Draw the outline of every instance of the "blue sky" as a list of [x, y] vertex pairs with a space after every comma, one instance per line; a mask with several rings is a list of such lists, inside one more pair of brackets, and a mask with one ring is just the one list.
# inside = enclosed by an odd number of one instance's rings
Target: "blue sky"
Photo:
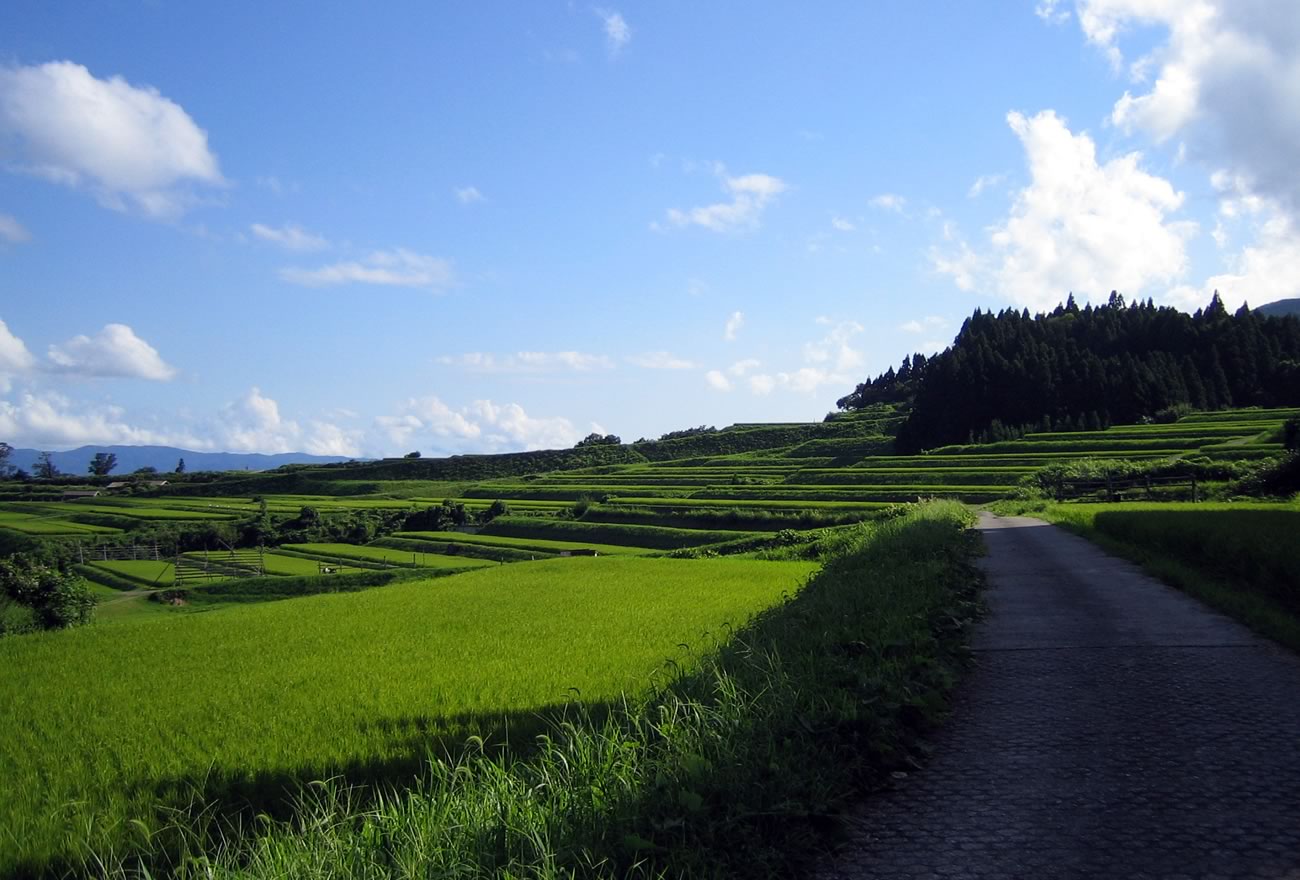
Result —
[[1217, 287], [1231, 306], [1299, 295], [1300, 22], [1288, 0], [1064, 0], [1015, 3], [619, 3], [330, 4], [14, 3], [0, 11], [0, 438], [14, 445], [61, 449], [86, 443], [161, 443], [199, 449], [378, 456], [567, 446], [594, 429], [634, 439], [692, 425], [821, 418], [853, 385], [913, 352], [941, 350], [974, 307], [1049, 309], [1066, 294], [1099, 301], [1112, 290], [1193, 310]]

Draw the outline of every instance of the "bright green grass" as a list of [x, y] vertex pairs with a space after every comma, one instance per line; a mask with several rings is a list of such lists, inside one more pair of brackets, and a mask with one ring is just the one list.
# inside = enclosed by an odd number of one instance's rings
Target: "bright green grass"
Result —
[[617, 545], [531, 538], [517, 538], [498, 535], [472, 534], [444, 531], [395, 532], [392, 537], [426, 539], [444, 542], [525, 549], [534, 549], [549, 553], [587, 549], [603, 555], [646, 555], [657, 551], [645, 548]]
[[43, 509], [63, 515], [90, 514], [99, 514], [145, 520], [227, 520], [231, 518], [231, 514], [227, 512], [211, 512], [199, 510], [184, 510], [158, 506], [156, 502], [150, 499], [150, 506], [102, 504], [88, 504], [80, 502], [57, 502], [40, 504]]
[[93, 568], [101, 569], [125, 578], [146, 587], [170, 587], [174, 582], [174, 568], [172, 562], [157, 560], [90, 560], [86, 563]]
[[130, 818], [154, 826], [160, 786], [207, 778], [210, 790], [228, 775], [247, 781], [259, 777], [323, 778], [340, 773], [354, 782], [400, 768], [413, 771], [428, 744], [494, 730], [503, 712], [516, 712], [525, 724], [533, 711], [577, 696], [590, 704], [645, 689], [667, 658], [682, 656], [678, 644], [700, 645], [702, 632], [721, 633], [802, 586], [814, 565], [730, 560], [697, 561], [600, 557], [499, 566], [450, 578], [400, 584], [356, 594], [314, 596], [296, 600], [0, 640], [0, 773], [5, 793], [0, 802], [0, 875], [12, 870], [17, 859], [45, 860], [68, 849], [120, 844], [136, 832]]
[[382, 562], [394, 565], [425, 568], [452, 568], [467, 569], [495, 565], [493, 561], [464, 557], [443, 555], [431, 553], [416, 553], [388, 548], [362, 546], [338, 543], [284, 544], [286, 549], [323, 556]]
[[[320, 561], [293, 556], [283, 555], [268, 552], [263, 555], [262, 560], [264, 572], [269, 575], [312, 576], [320, 574]], [[334, 563], [329, 567], [349, 571], [358, 570]]]
[[0, 528], [6, 528], [33, 536], [50, 535], [84, 535], [121, 533], [120, 529], [110, 527], [82, 524], [45, 516], [7, 512], [0, 512]]

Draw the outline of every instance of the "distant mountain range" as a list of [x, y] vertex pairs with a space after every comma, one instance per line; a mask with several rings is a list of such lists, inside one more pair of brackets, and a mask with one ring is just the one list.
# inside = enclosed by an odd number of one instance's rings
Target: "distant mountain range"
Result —
[[1300, 315], [1300, 298], [1293, 298], [1276, 301], [1259, 307], [1254, 311], [1269, 316]]
[[[302, 453], [263, 454], [257, 453], [223, 453], [202, 452], [166, 446], [85, 446], [71, 450], [51, 453], [51, 460], [61, 473], [72, 475], [82, 475], [87, 473], [90, 461], [98, 453], [115, 454], [118, 461], [112, 475], [125, 475], [144, 467], [154, 467], [162, 474], [174, 472], [180, 459], [184, 459], [187, 472], [244, 470], [255, 471], [269, 470], [286, 464], [324, 464], [349, 460], [341, 457], [319, 456]], [[33, 449], [14, 448], [8, 465], [31, 472], [41, 451]]]

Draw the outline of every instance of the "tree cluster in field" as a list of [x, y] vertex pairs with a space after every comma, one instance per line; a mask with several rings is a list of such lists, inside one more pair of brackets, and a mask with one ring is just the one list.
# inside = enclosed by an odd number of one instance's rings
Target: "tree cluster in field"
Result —
[[581, 448], [595, 446], [609, 445], [614, 446], [621, 445], [622, 441], [617, 435], [611, 434], [601, 434], [594, 432], [576, 443], [574, 448]]
[[1193, 409], [1300, 405], [1300, 318], [1262, 316], [1244, 307], [1230, 315], [1216, 293], [1209, 306], [1192, 315], [1148, 302], [1126, 305], [1122, 296], [1113, 292], [1107, 305], [1079, 308], [1073, 298], [1049, 313], [1032, 316], [1026, 311], [976, 312], [966, 320], [952, 347], [929, 358], [916, 354], [837, 401], [842, 410], [855, 410], [880, 402], [911, 403], [912, 410], [898, 432], [897, 445], [904, 453], [950, 444], [1010, 439], [1032, 430], [1084, 430], [1157, 418], [1171, 421], [1181, 407]]
[[0, 561], [0, 636], [51, 629], [59, 629], [89, 622], [96, 602], [83, 579], [34, 557], [15, 555]]
[[275, 517], [270, 514], [264, 499], [258, 499], [261, 507], [256, 514], [236, 524], [234, 545], [242, 547], [275, 546], [286, 543], [345, 543], [362, 544], [400, 529], [407, 514], [403, 510], [380, 509], [333, 511], [323, 513], [314, 506], [303, 506], [294, 517]]
[[406, 514], [401, 527], [402, 531], [446, 531], [460, 526], [484, 524], [509, 513], [509, 508], [505, 501], [497, 499], [488, 508], [475, 512], [467, 510], [462, 502], [445, 499], [440, 505], [428, 507], [424, 510]]

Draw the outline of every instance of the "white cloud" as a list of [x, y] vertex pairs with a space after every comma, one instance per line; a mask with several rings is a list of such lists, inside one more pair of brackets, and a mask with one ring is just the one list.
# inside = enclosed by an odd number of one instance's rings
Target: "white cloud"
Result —
[[632, 31], [622, 15], [616, 11], [596, 7], [593, 12], [602, 20], [608, 50], [611, 56], [615, 56], [630, 42]]
[[705, 372], [705, 379], [707, 383], [712, 389], [723, 392], [729, 392], [732, 388], [732, 383], [723, 372], [715, 369]]
[[1233, 309], [1244, 301], [1257, 306], [1281, 299], [1300, 297], [1300, 233], [1293, 220], [1279, 209], [1265, 211], [1253, 224], [1254, 241], [1229, 259], [1229, 270], [1206, 279], [1199, 287], [1180, 285], [1171, 290], [1166, 298], [1169, 303], [1189, 311], [1206, 306], [1216, 290]]
[[312, 455], [331, 456], [354, 458], [361, 455], [361, 431], [346, 429], [331, 423], [312, 420], [310, 432], [306, 436], [302, 451]]
[[137, 378], [158, 381], [168, 381], [176, 375], [176, 370], [162, 359], [156, 349], [135, 334], [131, 327], [118, 323], [110, 323], [92, 337], [80, 334], [60, 345], [50, 345], [48, 355], [55, 371], [87, 377]]
[[832, 217], [831, 222], [831, 226], [836, 230], [842, 232], [851, 232], [856, 230], [856, 225], [849, 219], [837, 215]]
[[15, 373], [24, 372], [32, 368], [35, 363], [35, 359], [21, 339], [12, 334], [3, 320], [0, 320], [0, 373]]
[[90, 444], [169, 445], [193, 449], [211, 448], [209, 444], [189, 432], [161, 431], [130, 424], [126, 419], [125, 411], [119, 406], [78, 404], [57, 393], [24, 393], [16, 401], [0, 400], [0, 435], [12, 444], [42, 448], [67, 447]]
[[6, 214], [0, 214], [0, 240], [15, 244], [29, 241], [31, 237], [29, 232], [13, 216]]
[[939, 329], [945, 326], [947, 322], [944, 318], [937, 316], [927, 316], [918, 320], [911, 320], [901, 325], [900, 329], [906, 332], [918, 334], [933, 330]]
[[208, 147], [207, 136], [183, 109], [151, 87], [134, 87], [119, 76], [104, 80], [94, 77], [84, 66], [64, 60], [31, 67], [0, 67], [0, 138], [10, 143], [11, 168], [67, 185], [88, 185], [104, 205], [121, 210], [129, 204], [154, 217], [177, 215], [192, 199], [186, 184], [224, 185], [216, 157]]
[[238, 452], [258, 452], [270, 454], [296, 451], [301, 443], [302, 431], [297, 422], [282, 418], [277, 401], [262, 394], [258, 387], [253, 387], [245, 396], [225, 407], [221, 414], [218, 444], [223, 450]]
[[1064, 4], [1062, 0], [1041, 0], [1035, 7], [1035, 14], [1046, 21], [1053, 24], [1061, 24], [1068, 20], [1071, 15], [1070, 10], [1061, 8]]
[[280, 271], [280, 277], [285, 281], [306, 286], [324, 286], [355, 283], [378, 285], [440, 289], [450, 285], [453, 280], [451, 263], [447, 260], [399, 248], [389, 251], [375, 251], [363, 260], [336, 263], [315, 269], [287, 268]]
[[329, 243], [325, 238], [308, 232], [296, 224], [287, 224], [279, 228], [270, 227], [260, 223], [253, 223], [250, 228], [253, 234], [258, 238], [275, 244], [292, 251], [313, 251], [326, 248]]
[[498, 405], [488, 400], [477, 400], [465, 408], [454, 409], [435, 396], [407, 400], [396, 415], [379, 417], [375, 422], [387, 442], [400, 449], [423, 448], [445, 453], [470, 451], [491, 452], [571, 447], [582, 436], [571, 422], [563, 417], [539, 418], [529, 416], [518, 403]]
[[1006, 178], [1006, 174], [994, 174], [992, 175], [982, 175], [975, 180], [968, 191], [968, 197], [973, 199], [978, 197], [986, 190], [999, 186]]
[[670, 224], [677, 227], [696, 225], [717, 232], [727, 232], [758, 228], [763, 211], [773, 199], [789, 187], [778, 178], [765, 174], [750, 174], [737, 177], [728, 177], [722, 169], [718, 174], [722, 179], [724, 191], [731, 197], [731, 201], [693, 208], [685, 211], [674, 208], [667, 211], [667, 217]]
[[744, 323], [744, 314], [740, 311], [734, 311], [729, 317], [724, 328], [724, 338], [727, 342], [736, 340], [738, 334]]
[[732, 364], [726, 371], [732, 376], [739, 377], [745, 376], [750, 371], [756, 369], [761, 366], [760, 360], [749, 358], [751, 359], [743, 359]]
[[959, 240], [956, 253], [933, 249], [930, 256], [935, 270], [950, 275], [961, 289], [983, 288], [995, 291], [1018, 303], [1048, 309], [1071, 291], [1085, 297], [1099, 297], [1116, 288], [1131, 297], [1175, 282], [1186, 269], [1185, 242], [1197, 232], [1194, 222], [1166, 221], [1166, 215], [1179, 210], [1185, 197], [1168, 182], [1141, 169], [1141, 154], [1135, 152], [1098, 164], [1094, 142], [1086, 133], [1075, 135], [1053, 111], [1044, 111], [1029, 119], [1013, 111], [1006, 119], [1023, 144], [1033, 180], [1018, 193], [1008, 217], [990, 231], [988, 254], [979, 255]]
[[1177, 136], [1184, 137], [1191, 155], [1214, 167], [1226, 167], [1251, 182], [1254, 191], [1277, 200], [1293, 218], [1300, 209], [1300, 184], [1294, 172], [1294, 157], [1300, 153], [1300, 23], [1293, 0], [1079, 0], [1078, 19], [1086, 38], [1118, 62], [1122, 61], [1121, 37], [1135, 27], [1164, 28], [1168, 38], [1129, 67], [1140, 82], [1148, 69], [1158, 70], [1148, 90], [1136, 95], [1126, 91], [1114, 106], [1112, 121], [1128, 131], [1141, 130], [1161, 141]]
[[613, 368], [615, 363], [607, 356], [574, 351], [540, 352], [529, 352], [525, 351], [502, 356], [481, 352], [471, 352], [458, 355], [445, 355], [437, 358], [437, 363], [482, 373], [533, 373], [566, 370], [581, 372]]
[[906, 199], [901, 195], [890, 193], [884, 193], [876, 196], [870, 200], [870, 205], [879, 209], [902, 213], [906, 206]]
[[650, 369], [673, 370], [684, 370], [695, 369], [696, 365], [691, 361], [678, 357], [667, 351], [654, 351], [626, 357], [627, 362], [639, 367]]
[[[803, 345], [803, 366], [787, 371], [753, 374], [748, 377], [749, 390], [754, 395], [765, 396], [778, 389], [803, 394], [813, 393], [827, 385], [849, 386], [861, 380], [860, 372], [865, 362], [864, 354], [850, 342], [865, 329], [856, 321], [835, 321], [822, 317], [816, 323], [830, 327], [823, 338]], [[738, 362], [729, 371], [740, 377], [750, 369], [758, 368], [759, 362], [750, 360]]]
[[458, 202], [463, 205], [466, 205], [485, 201], [485, 197], [481, 193], [475, 186], [471, 186], [457, 187], [453, 189], [453, 193]]

